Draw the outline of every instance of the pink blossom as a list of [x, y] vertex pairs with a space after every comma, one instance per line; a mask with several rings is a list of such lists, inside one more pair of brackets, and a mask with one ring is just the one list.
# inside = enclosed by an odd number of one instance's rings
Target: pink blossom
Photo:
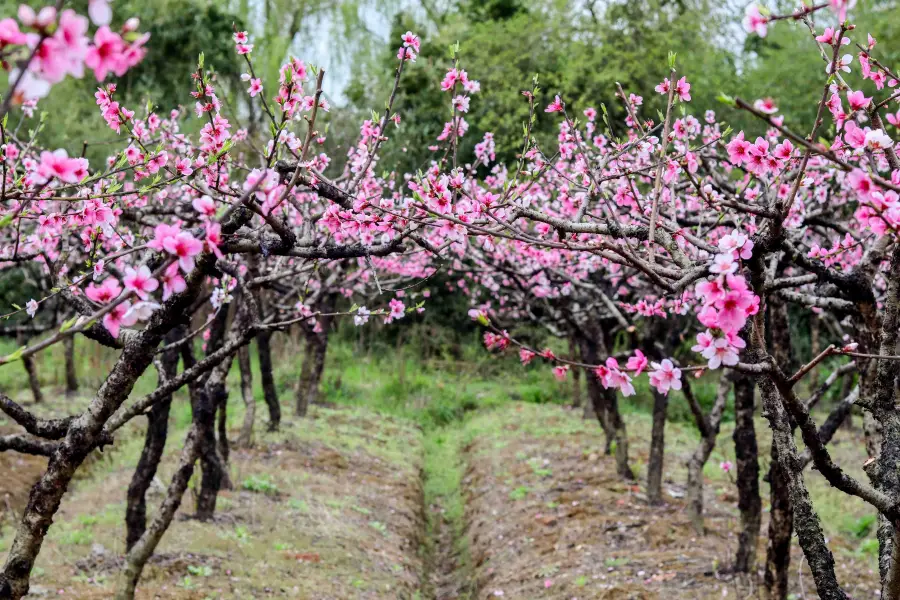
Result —
[[690, 93], [691, 84], [687, 82], [686, 77], [681, 77], [678, 81], [675, 88], [676, 93], [682, 102], [688, 102], [692, 99]]
[[667, 395], [670, 389], [675, 390], [680, 390], [682, 386], [681, 377], [681, 370], [675, 367], [673, 363], [670, 359], [664, 359], [659, 363], [655, 362], [651, 363], [652, 370], [649, 375], [650, 379], [650, 385], [655, 388], [660, 393]]
[[718, 369], [721, 365], [730, 366], [735, 366], [738, 362], [738, 354], [725, 337], [715, 338], [712, 344], [702, 351], [702, 356], [708, 360], [708, 367], [711, 369]]
[[102, 282], [98, 287], [93, 282], [89, 284], [85, 290], [86, 296], [95, 303], [106, 304], [118, 297], [122, 291], [122, 289], [117, 279], [110, 277]]
[[178, 263], [173, 263], [166, 268], [161, 278], [163, 282], [163, 301], [168, 300], [173, 294], [183, 292], [186, 288], [186, 283], [180, 272]]
[[18, 23], [12, 18], [5, 18], [0, 21], [0, 48], [4, 47], [7, 45], [21, 45], [26, 43], [27, 39], [26, 35], [19, 30]]
[[628, 359], [626, 367], [630, 370], [633, 371], [635, 376], [639, 376], [648, 365], [648, 361], [644, 354], [640, 349], [636, 349], [633, 356]]
[[109, 72], [113, 72], [116, 76], [122, 76], [127, 71], [129, 64], [125, 54], [128, 47], [119, 34], [111, 31], [109, 27], [104, 25], [97, 30], [94, 37], [93, 44], [89, 49], [85, 58], [85, 64], [94, 71], [97, 81], [103, 81]]
[[747, 7], [745, 12], [744, 27], [747, 32], [756, 34], [763, 38], [767, 36], [768, 19], [760, 13], [759, 8], [756, 4], [752, 4]]
[[536, 355], [536, 353], [531, 351], [524, 348], [520, 348], [519, 353], [519, 357], [522, 364], [525, 365], [529, 364]]
[[217, 209], [216, 205], [212, 198], [206, 194], [193, 200], [192, 205], [195, 210], [205, 217], [210, 218], [215, 216]]
[[149, 294], [156, 290], [159, 286], [159, 282], [153, 278], [150, 270], [145, 264], [136, 269], [130, 267], [126, 268], [125, 275], [123, 280], [126, 290], [132, 291], [143, 300], [147, 300]]
[[88, 160], [83, 158], [69, 158], [64, 149], [59, 149], [53, 152], [43, 151], [40, 156], [40, 163], [37, 170], [37, 179], [43, 183], [55, 178], [66, 183], [76, 184], [88, 175]]
[[772, 114], [777, 113], [778, 109], [773, 99], [771, 98], [765, 98], [763, 99], [759, 99], [754, 102], [754, 107], [759, 111], [765, 114]]
[[260, 78], [250, 79], [250, 87], [248, 88], [248, 92], [251, 97], [254, 97], [263, 91], [263, 86]]
[[131, 309], [131, 302], [125, 301], [113, 307], [109, 312], [104, 315], [102, 323], [112, 336], [114, 338], [118, 338], [121, 326], [129, 326], [134, 325], [137, 321], [137, 314], [130, 317], [126, 317]]
[[569, 371], [570, 367], [569, 365], [558, 365], [553, 368], [553, 374], [555, 378], [559, 381], [564, 381]]
[[861, 110], [865, 108], [869, 104], [872, 99], [871, 97], [866, 97], [861, 90], [853, 91], [852, 92], [848, 90], [847, 96], [848, 103], [852, 111]]
[[718, 254], [713, 258], [713, 263], [710, 267], [710, 272], [717, 274], [728, 274], [733, 273], [737, 270], [738, 266], [734, 259], [733, 253], [728, 253]]
[[561, 100], [559, 95], [556, 95], [553, 102], [552, 102], [545, 108], [545, 112], [549, 113], [558, 112], [562, 112], [564, 109], [564, 104]]
[[169, 253], [178, 257], [178, 263], [180, 267], [185, 273], [189, 273], [194, 267], [194, 257], [202, 252], [203, 247], [203, 243], [196, 239], [188, 232], [182, 231], [176, 235], [167, 237], [163, 241], [163, 248]]
[[857, 0], [829, 0], [829, 4], [832, 10], [836, 13], [839, 22], [844, 22], [846, 19], [847, 11], [855, 6]]

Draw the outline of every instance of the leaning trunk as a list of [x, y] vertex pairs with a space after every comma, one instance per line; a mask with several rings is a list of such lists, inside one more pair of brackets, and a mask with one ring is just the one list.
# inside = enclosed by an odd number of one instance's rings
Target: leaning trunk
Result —
[[[703, 418], [701, 430], [701, 440], [688, 462], [687, 488], [686, 493], [688, 510], [688, 514], [695, 530], [700, 534], [705, 533], [703, 518], [703, 469], [715, 446], [716, 439], [720, 429], [721, 419], [723, 414], [730, 385], [730, 374], [723, 374], [720, 378], [715, 401], [708, 417]], [[687, 393], [690, 388], [684, 388]]]
[[[172, 398], [171, 393], [154, 405], [149, 414], [144, 446], [127, 492], [126, 523], [126, 550], [130, 550], [143, 534], [146, 528], [146, 494], [156, 474], [166, 444], [168, 420]], [[159, 384], [161, 385], [175, 376], [178, 362], [178, 349], [163, 352], [159, 365]], [[184, 328], [175, 328], [165, 337], [165, 343], [171, 343], [178, 340], [184, 332]]]

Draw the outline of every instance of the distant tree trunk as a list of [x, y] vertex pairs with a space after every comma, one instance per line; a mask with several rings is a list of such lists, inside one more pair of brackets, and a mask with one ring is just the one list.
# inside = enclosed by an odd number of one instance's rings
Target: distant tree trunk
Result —
[[754, 573], [756, 568], [757, 548], [761, 523], [762, 504], [759, 486], [759, 462], [757, 441], [753, 419], [755, 406], [754, 395], [755, 385], [749, 377], [735, 373], [733, 384], [735, 401], [735, 428], [733, 433], [736, 461], [736, 475], [741, 527], [738, 539], [738, 546], [733, 571], [740, 573]]
[[274, 379], [271, 349], [271, 332], [267, 331], [262, 331], [257, 336], [257, 350], [259, 358], [260, 372], [260, 380], [262, 385], [265, 402], [267, 406], [269, 414], [269, 418], [268, 431], [276, 431], [280, 428], [281, 412], [280, 405], [277, 391]]
[[296, 415], [302, 417], [306, 415], [311, 404], [315, 404], [318, 400], [320, 382], [323, 372], [327, 352], [328, 336], [327, 330], [320, 333], [307, 332], [304, 361], [296, 394]]
[[74, 336], [66, 336], [63, 340], [66, 384], [66, 395], [72, 395], [78, 391], [78, 384], [75, 360], [75, 343]]
[[223, 461], [227, 465], [229, 458], [229, 445], [227, 437], [227, 406], [228, 396], [227, 392], [219, 395], [218, 401], [217, 420], [217, 450]]
[[[583, 401], [582, 397], [581, 380], [581, 369], [575, 367], [572, 374], [572, 406], [576, 408], [581, 406]], [[577, 361], [579, 357], [578, 345], [574, 335], [569, 335], [569, 353], [572, 360]], [[586, 378], [590, 378], [590, 374], [587, 374]]]
[[[700, 415], [702, 422], [697, 422], [701, 433], [701, 441], [688, 462], [687, 488], [686, 492], [688, 513], [695, 530], [701, 535], [705, 533], [703, 518], [703, 469], [715, 446], [729, 390], [731, 386], [731, 373], [723, 373], [720, 378], [715, 401], [707, 418]], [[684, 390], [686, 395], [691, 394], [689, 384], [684, 382]]]
[[[154, 404], [148, 415], [148, 420], [144, 446], [127, 492], [126, 522], [126, 551], [129, 551], [145, 532], [146, 526], [146, 494], [155, 476], [163, 453], [167, 438], [168, 420], [172, 398], [171, 394]], [[175, 376], [179, 357], [178, 348], [163, 353], [159, 361], [159, 384], [161, 385]], [[164, 344], [170, 344], [180, 339], [184, 333], [184, 327], [175, 327], [164, 339]]]
[[[28, 355], [22, 358], [22, 363], [27, 375], [30, 389], [35, 403], [39, 403], [43, 402], [43, 398], [36, 366], [32, 356]], [[19, 346], [23, 346], [27, 344], [27, 339], [21, 336], [17, 336], [17, 342]]]
[[[318, 401], [321, 380], [326, 360], [329, 337], [329, 332], [333, 318], [332, 316], [322, 316], [319, 320], [321, 331], [317, 332], [307, 327], [304, 331], [306, 342], [304, 360], [300, 378], [297, 387], [295, 400], [297, 417], [304, 417], [308, 411], [308, 407]], [[324, 300], [320, 308], [323, 313], [333, 313], [337, 298], [333, 295], [329, 295]]]
[[633, 481], [635, 476], [629, 464], [629, 443], [625, 423], [618, 408], [618, 397], [614, 389], [604, 390], [604, 392], [607, 397], [607, 408], [609, 415], [609, 421], [615, 433], [615, 444], [616, 442], [615, 455], [617, 474], [627, 480]]
[[241, 379], [241, 388], [242, 398], [245, 408], [245, 413], [243, 422], [237, 442], [238, 447], [248, 448], [252, 446], [253, 440], [253, 429], [255, 417], [255, 400], [252, 387], [252, 374], [249, 350], [245, 345], [238, 352], [238, 361]]
[[648, 461], [647, 488], [647, 500], [652, 506], [663, 502], [661, 488], [664, 463], [665, 427], [668, 402], [668, 396], [654, 391], [654, 404], [652, 418], [652, 425], [649, 456]]
[[[585, 416], [596, 417], [605, 435], [605, 453], [608, 455], [612, 453], [612, 447], [617, 435], [611, 417], [610, 397], [603, 388], [601, 384], [593, 373], [587, 373], [585, 378], [588, 398], [585, 408]], [[600, 360], [597, 342], [585, 336], [580, 336], [579, 343], [581, 350], [581, 359], [588, 364], [599, 364]], [[627, 440], [626, 442], [626, 454], [627, 452]]]

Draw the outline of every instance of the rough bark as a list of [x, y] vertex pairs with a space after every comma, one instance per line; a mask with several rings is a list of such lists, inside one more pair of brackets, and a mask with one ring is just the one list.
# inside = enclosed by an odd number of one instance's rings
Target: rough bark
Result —
[[654, 391], [654, 402], [652, 418], [652, 425], [649, 456], [648, 461], [647, 488], [647, 501], [652, 505], [661, 504], [663, 501], [661, 488], [664, 463], [665, 428], [668, 399], [667, 395]]
[[255, 407], [256, 405], [252, 387], [252, 374], [249, 350], [245, 346], [237, 352], [241, 381], [241, 392], [245, 410], [244, 418], [236, 446], [245, 448], [253, 446], [253, 429], [255, 417]]
[[834, 569], [834, 558], [826, 542], [817, 513], [814, 508], [804, 481], [802, 465], [799, 459], [788, 414], [785, 409], [780, 394], [768, 376], [762, 376], [759, 381], [763, 405], [763, 416], [769, 421], [773, 434], [773, 443], [777, 449], [777, 460], [784, 473], [793, 512], [793, 523], [820, 598], [827, 600], [846, 600], [847, 596], [838, 583]]
[[770, 486], [770, 515], [764, 581], [767, 597], [771, 600], [785, 600], [788, 594], [790, 551], [793, 528], [793, 514], [787, 476], [779, 460], [777, 445], [773, 442], [771, 450], [771, 463], [768, 475]]
[[[778, 446], [772, 441], [770, 469], [767, 477], [770, 485], [770, 513], [764, 582], [770, 600], [787, 600], [790, 563], [790, 550], [794, 521], [787, 475], [778, 458]], [[771, 336], [772, 354], [777, 364], [784, 370], [791, 371], [795, 368], [786, 304], [780, 301], [774, 300], [769, 303], [769, 316], [771, 320]], [[790, 429], [793, 434], [795, 428], [792, 422]]]
[[[216, 412], [224, 410], [224, 405], [227, 401], [228, 393], [225, 380], [233, 359], [233, 353], [213, 369], [204, 383], [203, 389], [199, 391], [199, 404], [205, 408], [200, 411], [200, 459], [202, 475], [200, 492], [196, 502], [196, 516], [200, 521], [213, 519], [219, 490], [229, 488], [231, 484], [227, 471], [226, 459], [222, 452], [223, 445], [227, 456], [227, 438], [221, 430], [217, 440], [216, 431]], [[227, 315], [227, 311], [220, 311], [210, 329], [211, 333], [207, 345], [207, 352], [211, 353], [222, 346]], [[206, 403], [210, 403], [213, 408], [210, 412], [205, 410]]]
[[[715, 446], [731, 382], [729, 374], [723, 374], [720, 378], [716, 398], [708, 416], [702, 418], [703, 427], [699, 427], [701, 434], [701, 440], [688, 462], [688, 467], [686, 496], [689, 516], [695, 530], [700, 534], [705, 534], [705, 529], [703, 519], [703, 469]], [[685, 387], [686, 395], [691, 395], [688, 391], [690, 387]]]
[[[222, 488], [225, 475], [225, 467], [216, 448], [216, 438], [214, 425], [215, 419], [215, 409], [208, 414], [203, 414], [204, 421], [200, 425], [200, 455], [202, 476], [201, 483], [201, 488], [196, 501], [195, 515], [198, 520], [205, 521], [211, 520], [214, 516], [217, 500], [218, 492]], [[201, 393], [201, 404], [210, 403], [214, 406], [216, 401], [205, 388]]]
[[741, 573], [754, 573], [756, 568], [758, 538], [761, 525], [762, 504], [759, 486], [759, 468], [758, 449], [754, 421], [754, 384], [750, 378], [736, 373], [733, 382], [735, 402], [735, 428], [733, 433], [736, 461], [736, 477], [741, 526], [733, 571]]
[[133, 600], [137, 584], [145, 566], [174, 517], [193, 474], [196, 460], [199, 454], [200, 441], [202, 437], [202, 428], [196, 420], [197, 413], [195, 409], [195, 420], [188, 433], [181, 455], [178, 466], [167, 490], [166, 498], [151, 523], [138, 540], [134, 542], [126, 554], [124, 567], [117, 584], [115, 600]]
[[[126, 521], [126, 550], [130, 550], [143, 534], [146, 527], [146, 494], [155, 476], [166, 443], [169, 413], [173, 395], [169, 394], [153, 407], [147, 416], [148, 420], [144, 446], [127, 492]], [[177, 348], [163, 353], [158, 364], [160, 386], [175, 375], [179, 357]], [[184, 328], [175, 328], [165, 338], [166, 343], [177, 341], [184, 332]]]
[[75, 361], [75, 341], [74, 336], [66, 336], [63, 340], [66, 384], [65, 387], [67, 395], [71, 395], [77, 392], [79, 387]]

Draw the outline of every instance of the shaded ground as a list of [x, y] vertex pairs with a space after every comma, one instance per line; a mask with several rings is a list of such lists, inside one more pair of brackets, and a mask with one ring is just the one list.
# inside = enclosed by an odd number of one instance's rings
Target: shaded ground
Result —
[[[682, 499], [683, 464], [693, 445], [691, 433], [676, 425], [669, 427], [667, 440], [666, 505], [655, 509], [646, 506], [641, 485], [626, 485], [616, 477], [613, 458], [602, 455], [602, 439], [595, 425], [558, 408], [520, 404], [477, 417], [469, 424], [463, 458], [468, 467], [463, 482], [468, 500], [466, 519], [478, 598], [585, 599], [628, 598], [709, 598], [757, 596], [752, 582], [724, 574], [736, 548], [737, 513], [731, 484], [717, 466], [732, 447], [727, 430], [720, 441], [725, 451], [714, 455], [707, 472], [707, 536], [697, 536], [689, 524]], [[817, 508], [821, 508], [838, 564], [838, 574], [847, 591], [856, 598], [873, 596], [877, 583], [872, 556], [866, 552], [867, 542], [856, 538], [852, 531], [865, 513], [863, 506], [843, 500], [838, 507], [828, 506], [831, 496], [823, 479], [814, 473], [808, 476]], [[643, 473], [650, 420], [643, 416], [629, 415], [628, 423], [639, 474]], [[816, 597], [811, 577], [795, 544], [790, 580], [798, 597]], [[855, 466], [866, 458], [839, 438], [835, 448], [838, 459]], [[760, 545], [760, 557], [765, 555], [764, 538]], [[841, 519], [831, 518], [840, 511]]]
[[[328, 600], [413, 598], [419, 588], [422, 568], [419, 552], [422, 532], [421, 431], [404, 422], [359, 411], [315, 408], [308, 419], [286, 424], [282, 433], [263, 435], [253, 450], [233, 452], [231, 473], [237, 489], [221, 493], [215, 523], [202, 523], [188, 518], [193, 509], [192, 490], [187, 493], [177, 520], [167, 532], [139, 587], [138, 598], [171, 598], [175, 599], [295, 597]], [[124, 535], [124, 499], [138, 445], [131, 441], [107, 463], [93, 466], [92, 475], [67, 496], [36, 565], [32, 596], [57, 595], [79, 598], [109, 598], [121, 563]], [[171, 436], [159, 483], [150, 493], [154, 507], [160, 500], [184, 433], [180, 430]], [[7, 529], [0, 546], [4, 551], [12, 537]]]

